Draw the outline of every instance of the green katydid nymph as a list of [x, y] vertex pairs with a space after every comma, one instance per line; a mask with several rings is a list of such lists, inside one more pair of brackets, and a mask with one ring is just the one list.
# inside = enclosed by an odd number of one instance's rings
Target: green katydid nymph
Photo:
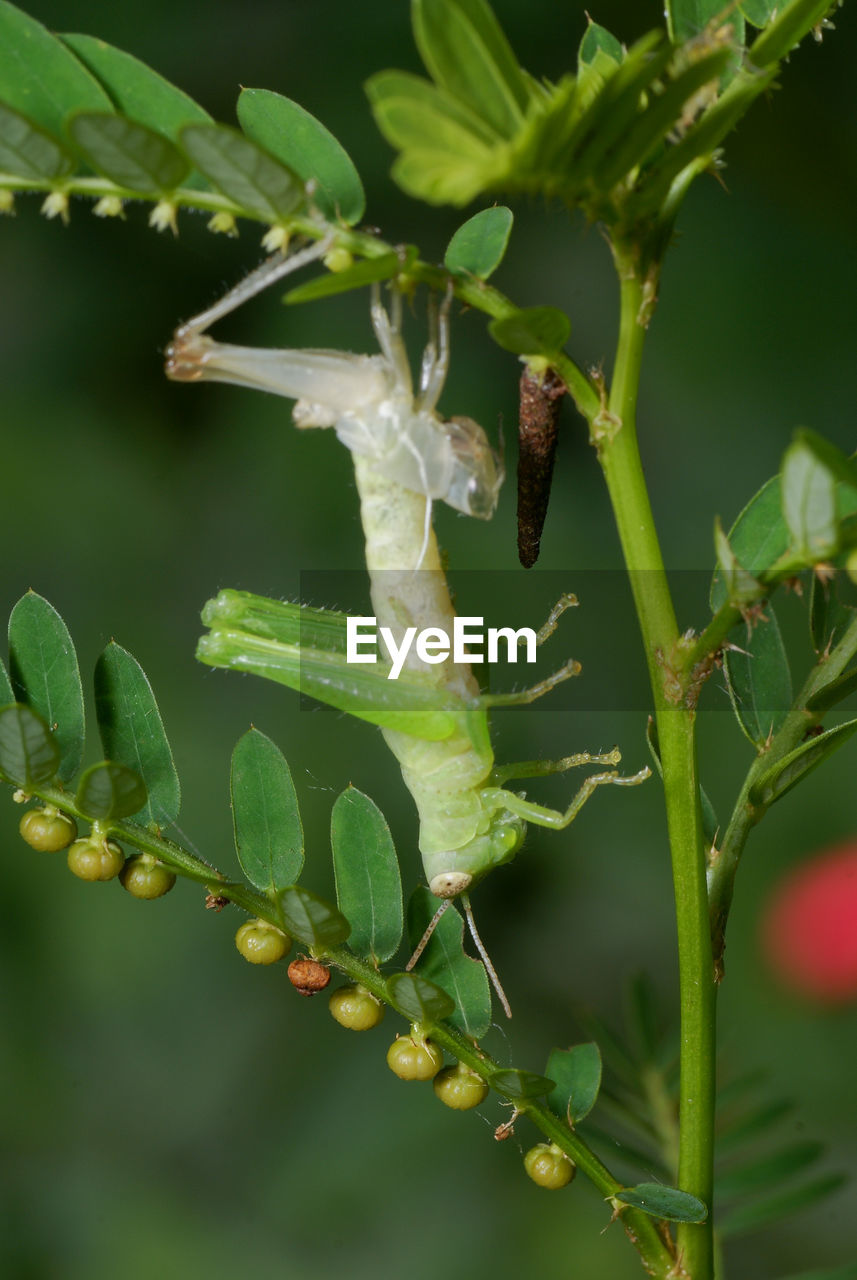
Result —
[[[347, 616], [227, 589], [206, 605], [202, 618], [211, 631], [199, 641], [198, 658], [209, 664], [263, 675], [381, 727], [418, 809], [423, 865], [429, 889], [445, 903], [460, 897], [477, 946], [508, 1014], [508, 1005], [473, 924], [468, 891], [494, 867], [509, 862], [520, 848], [528, 822], [556, 829], [566, 828], [599, 785], [637, 785], [649, 775], [647, 767], [631, 777], [618, 776], [619, 750], [496, 767], [490, 740], [487, 711], [491, 706], [529, 703], [580, 670], [571, 660], [551, 677], [519, 692], [483, 694], [467, 662], [426, 661], [409, 648], [397, 679], [380, 663], [368, 667], [347, 662]], [[277, 255], [209, 310], [179, 328], [168, 351], [167, 372], [175, 380], [225, 380], [297, 399], [293, 416], [298, 426], [330, 426], [353, 453], [373, 607], [379, 629], [399, 638], [409, 629], [453, 634], [455, 617], [431, 522], [431, 501], [440, 498], [464, 513], [489, 519], [495, 507], [503, 472], [481, 427], [470, 419], [442, 420], [435, 410], [448, 367], [449, 297], [434, 318], [435, 330], [423, 357], [418, 393], [414, 394], [407, 354], [399, 332], [400, 294], [394, 293], [392, 321], [374, 293], [371, 316], [381, 352], [374, 356], [315, 350], [256, 350], [217, 343], [203, 332], [211, 323], [322, 249], [318, 246], [287, 259]], [[541, 776], [585, 765], [596, 765], [564, 811], [549, 809], [504, 786], [509, 779]], [[577, 601], [565, 595], [537, 636], [538, 644], [553, 632], [560, 614]]]

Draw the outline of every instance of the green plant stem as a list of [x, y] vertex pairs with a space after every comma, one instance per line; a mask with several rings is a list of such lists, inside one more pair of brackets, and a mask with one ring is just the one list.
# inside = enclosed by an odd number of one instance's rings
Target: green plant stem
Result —
[[[675, 673], [679, 635], [643, 473], [636, 435], [636, 405], [645, 332], [642, 321], [645, 296], [633, 256], [617, 250], [615, 257], [621, 285], [620, 332], [607, 415], [593, 421], [592, 430], [613, 507], [640, 624], [652, 688], [662, 762], [676, 907], [681, 1015], [680, 1123], [678, 1181], [680, 1188], [702, 1199], [710, 1208], [712, 1200], [716, 992], [709, 930], [704, 845], [696, 763], [694, 711], [682, 705], [683, 689]], [[713, 1280], [711, 1221], [698, 1225], [680, 1224], [677, 1235], [679, 1261], [693, 1280]]]

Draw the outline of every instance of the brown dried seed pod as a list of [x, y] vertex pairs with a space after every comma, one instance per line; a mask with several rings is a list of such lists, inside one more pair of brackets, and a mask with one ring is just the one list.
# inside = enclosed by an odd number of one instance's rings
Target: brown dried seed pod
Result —
[[330, 971], [328, 967], [320, 962], [305, 957], [292, 960], [288, 968], [288, 976], [291, 983], [299, 993], [305, 996], [311, 996], [327, 987], [330, 981]]
[[518, 552], [520, 561], [526, 569], [534, 565], [539, 555], [540, 541], [547, 510], [556, 448], [558, 421], [562, 397], [566, 391], [565, 385], [552, 368], [536, 374], [526, 365], [520, 379], [518, 487]]

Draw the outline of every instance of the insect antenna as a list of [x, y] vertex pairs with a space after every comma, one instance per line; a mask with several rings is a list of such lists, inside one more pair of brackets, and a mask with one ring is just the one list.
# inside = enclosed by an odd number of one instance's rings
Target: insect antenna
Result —
[[412, 970], [421, 956], [441, 918], [451, 903], [451, 899], [445, 899], [436, 911], [405, 967], [406, 972]]
[[468, 894], [462, 894], [460, 897], [470, 932], [493, 987], [508, 1018], [512, 1018], [512, 1011], [507, 997], [491, 960], [477, 930]]

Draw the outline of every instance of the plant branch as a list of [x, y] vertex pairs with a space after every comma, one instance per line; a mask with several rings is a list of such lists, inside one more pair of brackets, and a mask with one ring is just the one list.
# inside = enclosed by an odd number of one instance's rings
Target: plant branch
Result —
[[[643, 638], [653, 695], [662, 763], [676, 905], [681, 1011], [680, 1120], [678, 1186], [711, 1207], [713, 1176], [715, 988], [709, 929], [702, 822], [696, 764], [695, 712], [680, 705], [682, 690], [674, 670], [678, 655], [678, 630], [642, 468], [636, 433], [636, 406], [646, 318], [651, 305], [653, 282], [641, 280], [634, 254], [614, 248], [621, 289], [620, 331], [608, 412], [592, 423], [592, 434], [604, 472], [629, 574]], [[711, 1280], [713, 1273], [711, 1219], [702, 1225], [680, 1224], [677, 1235], [679, 1260], [693, 1280]]]

